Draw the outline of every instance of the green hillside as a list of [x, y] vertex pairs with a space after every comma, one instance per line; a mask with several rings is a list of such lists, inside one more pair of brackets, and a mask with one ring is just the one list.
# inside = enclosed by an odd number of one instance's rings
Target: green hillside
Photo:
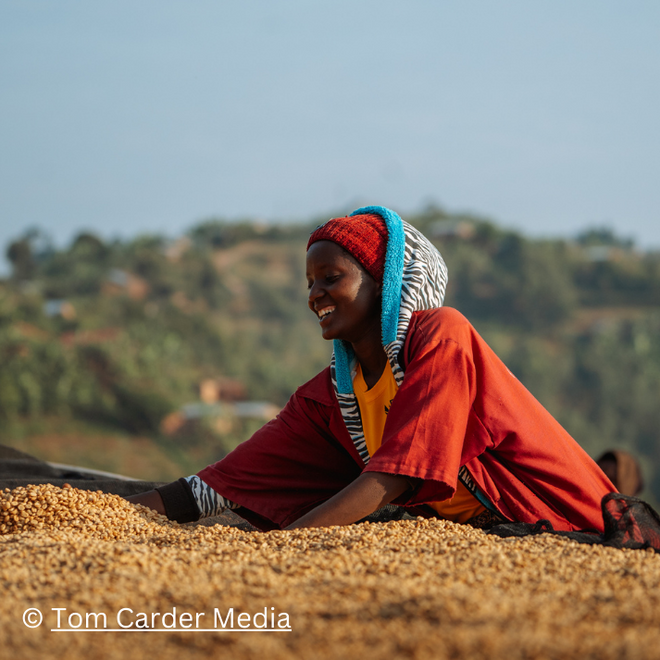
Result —
[[[54, 249], [44, 235], [34, 230], [7, 246], [13, 276], [0, 283], [0, 397], [1, 441], [57, 462], [76, 462], [146, 478], [170, 479], [200, 468], [245, 439], [264, 420], [224, 416], [218, 405], [209, 407], [213, 414], [183, 421], [181, 407], [200, 401], [200, 385], [206, 381], [230, 383], [245, 399], [283, 405], [296, 387], [328, 364], [331, 346], [322, 340], [314, 316], [307, 310], [304, 271], [304, 247], [313, 225], [274, 226], [209, 220], [175, 241], [147, 235], [130, 241], [104, 242], [91, 234], [81, 234], [65, 249]], [[446, 303], [464, 312], [508, 366], [594, 457], [608, 448], [627, 448], [642, 459], [647, 483], [646, 498], [660, 501], [660, 253], [642, 253], [607, 230], [593, 230], [573, 240], [532, 240], [482, 219], [450, 215], [436, 208], [409, 219], [437, 244], [449, 267], [450, 281]]]

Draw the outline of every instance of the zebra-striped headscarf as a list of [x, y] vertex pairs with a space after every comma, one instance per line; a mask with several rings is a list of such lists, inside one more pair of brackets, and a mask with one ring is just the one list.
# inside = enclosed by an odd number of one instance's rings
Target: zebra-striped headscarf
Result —
[[[395, 212], [381, 206], [371, 206], [357, 209], [350, 215], [376, 214], [383, 218], [388, 230], [388, 241], [383, 281], [381, 322], [383, 347], [387, 355], [397, 386], [401, 386], [405, 374], [398, 363], [398, 355], [405, 341], [412, 313], [442, 306], [448, 277], [446, 265], [437, 249], [418, 231], [399, 217]], [[351, 344], [342, 340], [334, 340], [331, 374], [333, 385], [344, 421], [355, 446], [366, 466], [370, 457], [366, 446], [359, 409], [352, 384], [355, 367], [355, 359]]]

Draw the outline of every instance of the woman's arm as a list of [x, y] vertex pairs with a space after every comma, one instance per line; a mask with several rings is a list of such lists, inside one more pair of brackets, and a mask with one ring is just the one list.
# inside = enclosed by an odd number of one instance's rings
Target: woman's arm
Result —
[[378, 472], [365, 472], [338, 493], [328, 500], [303, 516], [285, 529], [291, 529], [311, 527], [320, 527], [351, 524], [363, 518], [389, 503], [410, 488], [410, 480], [406, 477]]
[[[363, 518], [389, 503], [411, 487], [408, 477], [376, 472], [366, 472], [331, 498], [297, 520], [286, 529], [309, 527], [319, 527], [351, 524]], [[125, 498], [131, 503], [143, 505], [163, 515], [167, 515], [166, 507], [160, 493], [156, 489]]]

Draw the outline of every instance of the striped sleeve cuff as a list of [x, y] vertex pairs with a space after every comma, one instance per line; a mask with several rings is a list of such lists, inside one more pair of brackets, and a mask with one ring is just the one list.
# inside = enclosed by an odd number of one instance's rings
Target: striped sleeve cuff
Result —
[[192, 475], [181, 480], [186, 482], [195, 501], [200, 518], [216, 516], [228, 509], [234, 509], [239, 508], [239, 505], [229, 500], [218, 493], [196, 475]]

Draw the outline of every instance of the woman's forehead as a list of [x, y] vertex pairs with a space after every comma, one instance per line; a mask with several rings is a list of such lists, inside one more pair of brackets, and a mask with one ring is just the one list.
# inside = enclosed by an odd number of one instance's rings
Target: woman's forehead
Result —
[[343, 265], [352, 264], [356, 266], [361, 270], [364, 270], [357, 260], [347, 251], [343, 247], [332, 241], [326, 240], [320, 240], [312, 244], [307, 252], [306, 259], [307, 268], [324, 267], [332, 265]]

